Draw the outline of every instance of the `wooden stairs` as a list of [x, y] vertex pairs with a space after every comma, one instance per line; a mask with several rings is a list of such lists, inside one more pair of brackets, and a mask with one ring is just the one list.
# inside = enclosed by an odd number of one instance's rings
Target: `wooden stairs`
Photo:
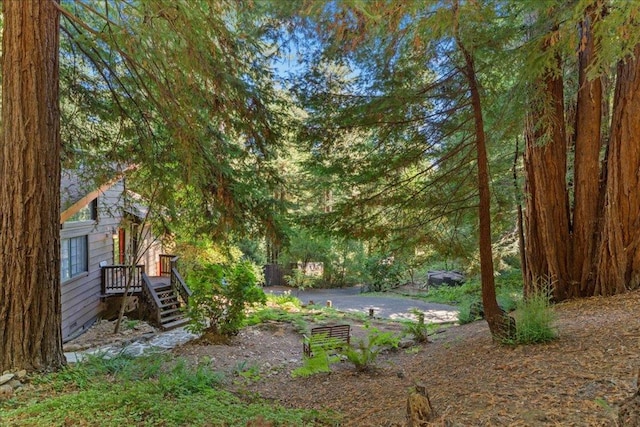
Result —
[[160, 282], [153, 285], [150, 289], [153, 298], [157, 303], [155, 308], [157, 312], [155, 316], [159, 324], [160, 329], [165, 330], [173, 329], [184, 325], [188, 323], [188, 318], [183, 310], [184, 304], [179, 294], [173, 286], [169, 283]]

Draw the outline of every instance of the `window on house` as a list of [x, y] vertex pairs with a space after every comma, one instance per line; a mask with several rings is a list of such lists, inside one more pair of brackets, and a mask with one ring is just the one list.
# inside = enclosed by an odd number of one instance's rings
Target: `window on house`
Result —
[[97, 198], [89, 203], [68, 219], [68, 222], [85, 221], [93, 220], [97, 220]]
[[67, 239], [62, 239], [61, 244], [61, 280], [64, 281], [72, 278], [80, 274], [88, 271], [88, 253], [87, 236], [81, 236]]

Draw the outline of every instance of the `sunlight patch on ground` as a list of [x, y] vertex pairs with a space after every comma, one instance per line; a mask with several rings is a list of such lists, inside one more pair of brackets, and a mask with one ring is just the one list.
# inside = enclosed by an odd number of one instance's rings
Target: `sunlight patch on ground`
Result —
[[[458, 311], [434, 310], [424, 311], [425, 317], [425, 322], [428, 323], [454, 322], [458, 320]], [[412, 313], [394, 313], [389, 316], [390, 320], [402, 321], [406, 320], [417, 321], [417, 316]]]

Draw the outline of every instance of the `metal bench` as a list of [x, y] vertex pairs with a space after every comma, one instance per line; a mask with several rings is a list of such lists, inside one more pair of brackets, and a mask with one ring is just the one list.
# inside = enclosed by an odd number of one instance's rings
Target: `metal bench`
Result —
[[341, 325], [315, 327], [311, 329], [309, 337], [304, 334], [303, 347], [303, 352], [306, 357], [311, 357], [312, 353], [312, 346], [323, 348], [324, 350], [335, 349], [340, 347], [345, 344], [350, 344], [350, 325], [346, 324]]

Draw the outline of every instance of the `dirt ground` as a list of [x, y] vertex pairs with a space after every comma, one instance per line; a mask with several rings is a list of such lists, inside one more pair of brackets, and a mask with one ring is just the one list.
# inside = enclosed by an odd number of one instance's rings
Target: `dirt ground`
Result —
[[[290, 325], [273, 322], [245, 329], [227, 345], [191, 343], [175, 349], [173, 353], [194, 362], [209, 361], [215, 369], [227, 372], [229, 387], [243, 399], [261, 398], [291, 408], [314, 408], [342, 413], [344, 426], [404, 426], [408, 392], [418, 383], [425, 385], [438, 416], [433, 425], [466, 426], [615, 426], [619, 404], [637, 390], [636, 375], [640, 366], [640, 322], [638, 315], [640, 291], [621, 296], [571, 301], [555, 307], [559, 339], [544, 345], [509, 347], [492, 342], [485, 322], [450, 327], [433, 336], [430, 343], [382, 354], [372, 372], [358, 374], [349, 362], [341, 362], [333, 366], [331, 373], [293, 379], [290, 371], [302, 365], [301, 335]], [[357, 322], [351, 322], [356, 340], [366, 334]], [[380, 323], [377, 328], [399, 331], [400, 325]]]

